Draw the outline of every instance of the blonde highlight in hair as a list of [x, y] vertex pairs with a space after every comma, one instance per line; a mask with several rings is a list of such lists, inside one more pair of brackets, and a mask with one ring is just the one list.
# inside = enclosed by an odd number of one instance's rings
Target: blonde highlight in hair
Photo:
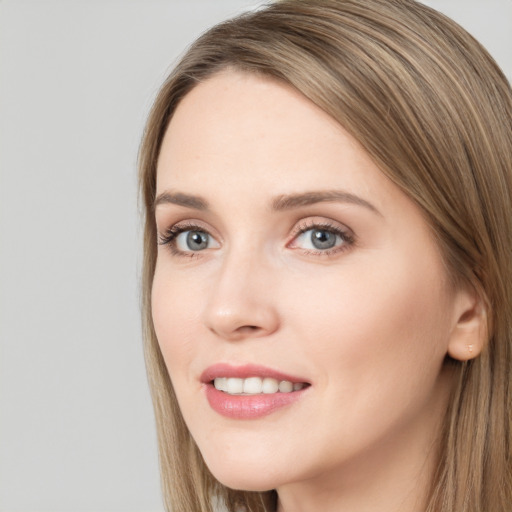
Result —
[[289, 84], [339, 122], [364, 148], [384, 173], [421, 208], [442, 252], [454, 284], [473, 287], [486, 307], [489, 329], [488, 344], [480, 357], [464, 363], [448, 361], [459, 375], [442, 432], [438, 469], [433, 479], [427, 512], [506, 512], [512, 504], [511, 382], [512, 356], [512, 96], [509, 83], [488, 53], [456, 23], [427, 7], [412, 0], [282, 0], [214, 27], [196, 41], [163, 85], [150, 114], [140, 152], [140, 188], [145, 210], [143, 278], [143, 319], [146, 360], [156, 416], [165, 503], [172, 512], [213, 512], [215, 503], [224, 505], [228, 511], [268, 512], [276, 510], [276, 494], [272, 491], [260, 493], [228, 490], [210, 474], [182, 418], [153, 327], [151, 313], [151, 289], [155, 267], [157, 239], [153, 208], [156, 189], [156, 165], [164, 133], [180, 101], [196, 84], [226, 68], [264, 75]]

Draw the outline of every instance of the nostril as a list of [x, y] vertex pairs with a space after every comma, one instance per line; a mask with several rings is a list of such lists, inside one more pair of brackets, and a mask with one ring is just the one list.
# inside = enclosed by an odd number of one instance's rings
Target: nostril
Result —
[[243, 332], [252, 332], [256, 331], [260, 329], [260, 327], [252, 325], [245, 325], [247, 326], [242, 326], [237, 329], [238, 331]]

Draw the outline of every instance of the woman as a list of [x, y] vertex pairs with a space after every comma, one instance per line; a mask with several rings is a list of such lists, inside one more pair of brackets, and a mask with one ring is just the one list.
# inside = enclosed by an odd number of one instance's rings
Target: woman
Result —
[[140, 157], [141, 188], [145, 206], [144, 317], [147, 362], [157, 419], [164, 490], [167, 506], [174, 511], [246, 510], [279, 512], [310, 510], [469, 512], [507, 511], [512, 508], [510, 431], [512, 188], [512, 95], [506, 79], [486, 51], [461, 28], [438, 13], [411, 0], [284, 0], [210, 29], [188, 51], [160, 91], [148, 121]]

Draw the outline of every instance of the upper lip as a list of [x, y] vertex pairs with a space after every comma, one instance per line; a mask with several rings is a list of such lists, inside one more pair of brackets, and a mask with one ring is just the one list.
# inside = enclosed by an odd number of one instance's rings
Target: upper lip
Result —
[[225, 377], [230, 378], [240, 378], [259, 377], [264, 378], [266, 377], [273, 378], [280, 381], [289, 381], [293, 383], [309, 383], [306, 379], [300, 377], [289, 375], [265, 366], [251, 364], [237, 365], [226, 363], [217, 363], [205, 369], [200, 377], [201, 382], [208, 383], [212, 381], [216, 378], [220, 378]]

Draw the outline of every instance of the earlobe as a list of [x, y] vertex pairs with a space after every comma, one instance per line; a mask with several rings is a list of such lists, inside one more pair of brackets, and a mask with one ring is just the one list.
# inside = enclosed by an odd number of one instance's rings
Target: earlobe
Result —
[[473, 359], [479, 356], [487, 343], [488, 335], [488, 327], [486, 309], [483, 300], [474, 292], [461, 291], [457, 300], [459, 304], [457, 305], [456, 318], [450, 337], [448, 348], [448, 355], [454, 359], [461, 361], [465, 361]]

